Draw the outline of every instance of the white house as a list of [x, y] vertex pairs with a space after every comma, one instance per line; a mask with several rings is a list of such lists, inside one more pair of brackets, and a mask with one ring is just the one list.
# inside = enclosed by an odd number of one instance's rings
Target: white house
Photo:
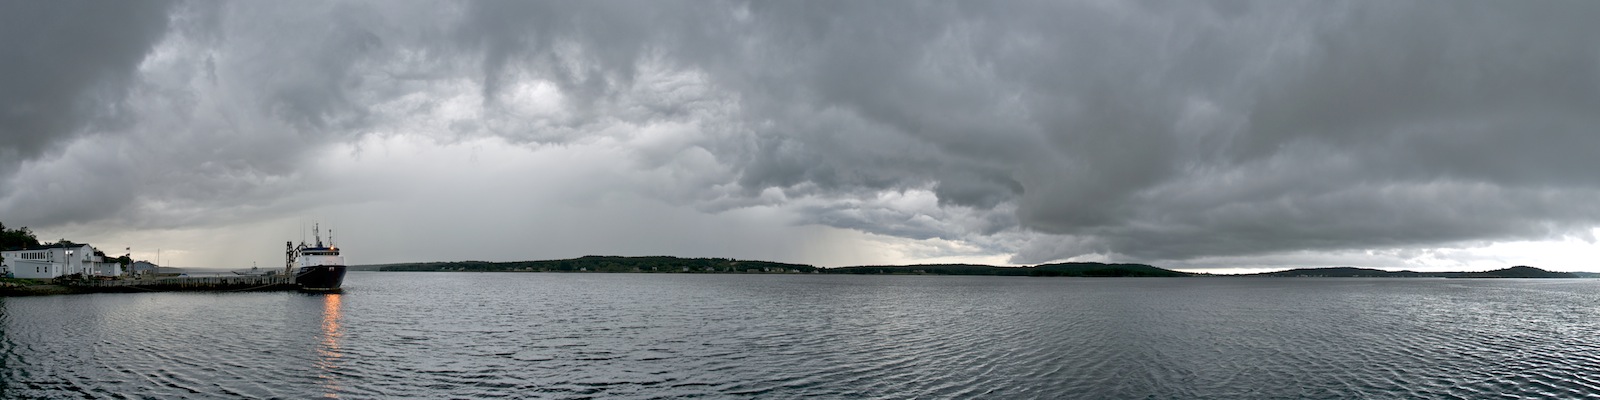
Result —
[[[100, 276], [122, 276], [124, 269], [120, 262], [111, 260], [109, 261], [97, 261], [93, 263], [93, 275]], [[98, 256], [94, 258], [103, 258], [105, 257]]]
[[96, 251], [92, 246], [85, 244], [55, 244], [26, 249], [0, 251], [0, 257], [5, 258], [0, 263], [0, 273], [5, 273], [17, 278], [48, 279], [71, 274], [82, 274], [88, 276], [109, 276], [121, 274], [121, 265], [108, 265], [102, 257], [96, 255]]
[[157, 265], [150, 262], [141, 260], [133, 262], [129, 267], [129, 271], [134, 275], [156, 274], [159, 273], [159, 268]]

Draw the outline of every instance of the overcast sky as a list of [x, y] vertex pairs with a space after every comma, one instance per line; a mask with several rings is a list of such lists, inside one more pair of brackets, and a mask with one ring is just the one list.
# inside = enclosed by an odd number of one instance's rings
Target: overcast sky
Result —
[[924, 262], [1037, 263], [1066, 260], [1140, 262], [1188, 270], [1350, 265], [1415, 270], [1489, 269], [1524, 264], [1558, 270], [1600, 270], [1600, 28], [1600, 2], [1182, 1], [851, 1], [93, 2], [5, 0], [0, 13], [0, 223], [31, 227], [43, 240], [70, 239], [108, 250], [183, 267], [281, 266], [283, 242], [308, 236], [312, 222], [333, 229], [351, 264], [415, 261], [553, 259], [593, 254], [734, 257], [832, 266]]

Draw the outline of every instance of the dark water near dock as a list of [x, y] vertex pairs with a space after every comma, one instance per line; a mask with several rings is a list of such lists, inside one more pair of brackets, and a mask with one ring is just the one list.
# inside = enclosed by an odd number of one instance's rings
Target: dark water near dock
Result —
[[915, 276], [437, 273], [350, 273], [342, 295], [286, 293], [150, 293], [0, 298], [0, 397], [147, 398], [599, 397], [922, 398], [1323, 398], [1334, 397], [1473, 398], [1509, 396], [1553, 398], [1600, 397], [1600, 280], [1293, 279], [1261, 278], [1099, 279]]

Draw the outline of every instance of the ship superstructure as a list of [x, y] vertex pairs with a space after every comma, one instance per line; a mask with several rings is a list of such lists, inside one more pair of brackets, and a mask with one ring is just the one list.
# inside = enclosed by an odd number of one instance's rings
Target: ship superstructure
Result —
[[290, 242], [286, 242], [286, 273], [294, 276], [294, 282], [304, 291], [339, 291], [346, 271], [346, 265], [339, 249], [333, 243], [333, 237], [331, 229], [329, 241], [326, 245], [322, 242], [319, 225], [314, 225], [314, 244], [301, 243], [297, 246]]

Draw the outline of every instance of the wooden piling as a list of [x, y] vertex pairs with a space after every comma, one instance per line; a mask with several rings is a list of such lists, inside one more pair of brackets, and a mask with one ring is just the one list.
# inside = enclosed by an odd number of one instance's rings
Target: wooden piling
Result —
[[288, 276], [276, 275], [270, 276], [250, 275], [246, 276], [169, 277], [153, 277], [147, 278], [92, 281], [71, 285], [85, 290], [98, 292], [185, 291], [271, 291], [294, 290], [298, 288]]

